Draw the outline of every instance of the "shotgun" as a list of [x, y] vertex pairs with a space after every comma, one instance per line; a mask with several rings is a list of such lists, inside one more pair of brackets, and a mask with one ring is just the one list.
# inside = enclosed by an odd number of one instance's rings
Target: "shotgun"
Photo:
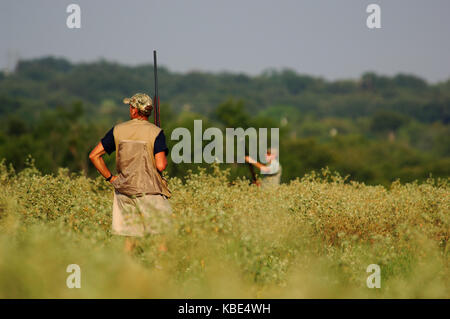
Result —
[[153, 52], [153, 56], [154, 76], [155, 91], [154, 98], [154, 124], [160, 127], [160, 103], [158, 91], [158, 85], [157, 64], [157, 54], [155, 49]]
[[[254, 166], [252, 164], [248, 163], [246, 163], [249, 169], [251, 177], [251, 184], [255, 184], [258, 185], [258, 182]], [[250, 155], [249, 152], [249, 148], [245, 138], [244, 136], [244, 140], [239, 140], [238, 143], [244, 143], [244, 151], [246, 156]]]
[[[247, 163], [251, 176], [251, 183], [256, 185], [258, 184], [257, 181], [255, 170], [253, 165], [249, 163]], [[248, 147], [246, 143], [245, 145], [245, 149], [246, 155], [249, 155]]]

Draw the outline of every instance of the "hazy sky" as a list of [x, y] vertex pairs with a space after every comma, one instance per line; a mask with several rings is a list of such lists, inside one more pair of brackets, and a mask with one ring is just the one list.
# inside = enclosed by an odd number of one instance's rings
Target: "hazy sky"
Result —
[[[172, 70], [185, 72], [190, 70], [243, 72], [256, 75], [267, 68], [291, 68], [299, 72], [332, 79], [341, 78], [354, 78], [369, 70], [388, 75], [402, 72], [416, 74], [432, 82], [450, 79], [450, 0], [371, 0], [193, 0], [175, 1], [129, 0], [125, 1], [107, 0], [41, 0], [37, 1], [21, 0], [0, 0], [0, 69], [8, 66], [8, 53], [18, 52], [21, 59], [52, 55], [65, 57], [74, 62], [97, 60], [101, 58], [127, 64], [152, 63], [152, 49], [158, 49], [158, 62]], [[380, 4], [382, 29], [367, 29], [366, 24], [366, 6], [371, 3]], [[69, 29], [66, 25], [66, 8], [71, 2], [81, 6], [81, 29]]]

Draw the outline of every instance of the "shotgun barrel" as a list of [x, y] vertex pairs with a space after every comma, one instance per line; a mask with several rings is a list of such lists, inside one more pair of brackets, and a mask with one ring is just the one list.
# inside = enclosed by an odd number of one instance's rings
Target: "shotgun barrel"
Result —
[[154, 101], [154, 124], [160, 127], [160, 107], [158, 89], [158, 84], [157, 65], [157, 54], [155, 49], [153, 52], [154, 80], [155, 88]]

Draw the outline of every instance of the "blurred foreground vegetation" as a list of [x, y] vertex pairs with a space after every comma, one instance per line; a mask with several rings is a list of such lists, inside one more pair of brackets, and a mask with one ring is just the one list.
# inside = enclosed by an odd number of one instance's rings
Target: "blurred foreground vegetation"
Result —
[[[274, 189], [261, 189], [239, 178], [232, 187], [228, 185], [229, 173], [216, 166], [210, 167], [214, 174], [208, 174], [203, 170], [189, 174], [184, 183], [178, 178], [169, 179], [172, 192], [173, 224], [166, 234], [168, 252], [158, 251], [160, 237], [152, 236], [141, 239], [135, 254], [131, 256], [123, 253], [123, 239], [110, 234], [112, 199], [112, 187], [100, 178], [92, 179], [60, 168], [55, 176], [42, 174], [29, 158], [26, 168], [17, 173], [3, 162], [0, 166], [0, 298], [297, 298], [450, 298], [449, 244], [450, 222], [449, 216], [450, 200], [448, 179], [402, 184], [395, 182], [387, 189], [381, 186], [369, 186], [356, 182], [344, 182], [343, 178], [326, 170], [310, 174]], [[66, 283], [68, 264], [78, 264], [81, 268], [81, 289], [67, 289]], [[381, 289], [368, 289], [366, 268], [369, 264], [378, 264], [381, 268]]]
[[[290, 70], [269, 70], [260, 75], [252, 77], [244, 74], [192, 72], [183, 74], [172, 72], [161, 66], [160, 71], [161, 120], [170, 148], [174, 145], [170, 138], [172, 130], [177, 127], [186, 127], [192, 130], [194, 119], [203, 119], [203, 129], [210, 127], [280, 127], [280, 157], [283, 168], [282, 182], [286, 182], [327, 166], [352, 180], [374, 185], [381, 184], [387, 186], [399, 178], [401, 182], [424, 181], [430, 176], [447, 178], [450, 172], [450, 81], [431, 84], [416, 76], [403, 74], [389, 77], [367, 72], [360, 79], [331, 81], [295, 73]], [[0, 73], [0, 159], [4, 158], [18, 170], [23, 170], [28, 153], [35, 159], [37, 167], [44, 173], [56, 173], [59, 167], [67, 167], [72, 173], [81, 171], [87, 176], [94, 177], [97, 173], [88, 160], [88, 153], [114, 124], [128, 119], [128, 110], [121, 100], [137, 92], [153, 93], [153, 65], [126, 66], [104, 61], [74, 64], [64, 59], [48, 57], [39, 59], [19, 62], [13, 73]], [[169, 176], [185, 178], [188, 170], [195, 168], [196, 164], [175, 165], [169, 160]], [[242, 165], [229, 165], [232, 177], [249, 176], [248, 169]], [[114, 156], [106, 157], [107, 165], [114, 167]]]

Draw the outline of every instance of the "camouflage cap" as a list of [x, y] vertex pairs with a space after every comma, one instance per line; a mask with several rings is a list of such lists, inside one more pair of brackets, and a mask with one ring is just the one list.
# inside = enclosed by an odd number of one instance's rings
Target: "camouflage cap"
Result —
[[143, 112], [145, 112], [147, 107], [152, 105], [153, 103], [151, 97], [146, 94], [141, 93], [137, 93], [130, 98], [125, 98], [123, 99], [123, 103], [128, 104], [137, 109]]

